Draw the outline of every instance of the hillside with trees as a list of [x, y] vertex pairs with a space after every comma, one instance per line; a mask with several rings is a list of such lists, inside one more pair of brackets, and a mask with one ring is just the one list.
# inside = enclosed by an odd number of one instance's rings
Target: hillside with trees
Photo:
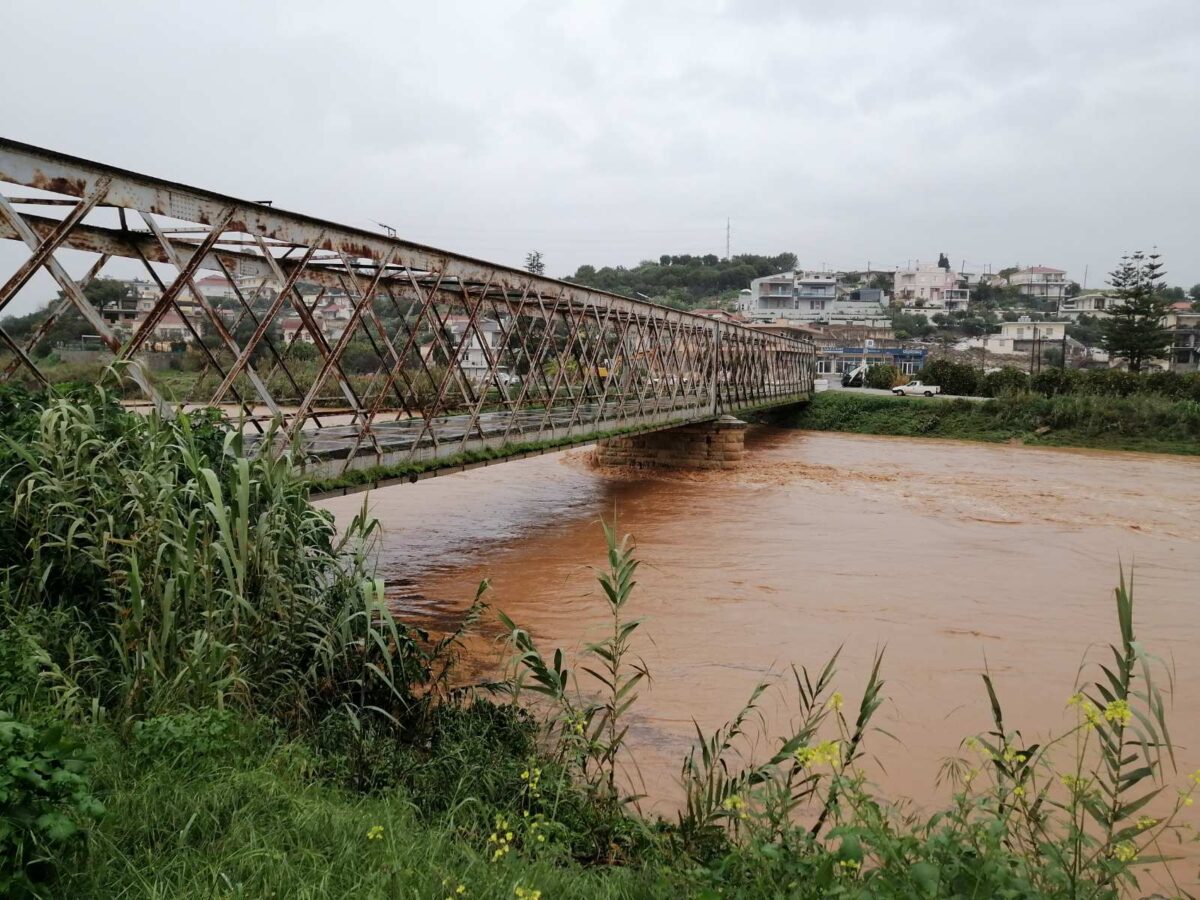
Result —
[[713, 254], [702, 255], [661, 255], [657, 261], [646, 260], [631, 268], [583, 265], [564, 280], [589, 287], [613, 292], [637, 299], [649, 298], [660, 303], [682, 309], [716, 306], [730, 303], [753, 279], [794, 269], [798, 262], [794, 253], [786, 252], [774, 256], [751, 254], [744, 254], [722, 259]]

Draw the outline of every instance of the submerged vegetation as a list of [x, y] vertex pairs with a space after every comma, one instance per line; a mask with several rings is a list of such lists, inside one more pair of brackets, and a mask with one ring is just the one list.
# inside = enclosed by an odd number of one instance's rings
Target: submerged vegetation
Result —
[[[0, 895], [48, 897], [374, 896], [559, 898], [564, 897], [1109, 897], [1138, 889], [1136, 878], [1191, 837], [1179, 817], [1192, 802], [1200, 772], [1177, 786], [1159, 665], [1135, 639], [1133, 594], [1123, 580], [1115, 594], [1119, 636], [1093, 681], [1062, 692], [1073, 714], [1060, 734], [1032, 743], [1003, 715], [1002, 686], [984, 679], [994, 727], [967, 740], [943, 770], [953, 792], [946, 808], [919, 815], [889, 804], [876, 793], [864, 762], [885, 693], [886, 659], [879, 654], [858, 699], [836, 689], [838, 657], [760, 685], [726, 724], [697, 738], [680, 771], [683, 805], [671, 821], [640, 815], [636, 752], [627, 735], [639, 694], [653, 676], [637, 654], [648, 624], [634, 618], [638, 561], [632, 541], [607, 528], [608, 559], [597, 579], [611, 626], [576, 659], [542, 648], [519, 624], [488, 609], [484, 584], [455, 632], [438, 639], [393, 617], [371, 563], [377, 530], [364, 513], [339, 534], [330, 515], [311, 506], [289, 461], [244, 457], [238, 435], [208, 413], [167, 420], [128, 414], [101, 390], [0, 397]], [[492, 628], [512, 647], [512, 671], [494, 684], [466, 685], [454, 668], [465, 632]], [[772, 691], [785, 693], [795, 716], [770, 740], [759, 708]], [[765, 759], [747, 755], [753, 735], [771, 743]]]
[[1078, 395], [1044, 397], [1030, 394], [1012, 394], [989, 400], [898, 398], [833, 391], [816, 394], [811, 402], [771, 420], [793, 428], [897, 436], [930, 437], [1001, 442], [1012, 441], [1045, 446], [1062, 446], [1200, 455], [1200, 402], [1149, 395], [1116, 396]]

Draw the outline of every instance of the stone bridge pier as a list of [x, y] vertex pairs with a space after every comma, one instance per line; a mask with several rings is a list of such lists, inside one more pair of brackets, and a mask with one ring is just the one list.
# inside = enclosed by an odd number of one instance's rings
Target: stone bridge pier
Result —
[[597, 442], [594, 459], [598, 465], [607, 466], [651, 467], [693, 469], [733, 469], [739, 466], [744, 456], [744, 437], [748, 424], [728, 414], [715, 420], [633, 435], [605, 439]]

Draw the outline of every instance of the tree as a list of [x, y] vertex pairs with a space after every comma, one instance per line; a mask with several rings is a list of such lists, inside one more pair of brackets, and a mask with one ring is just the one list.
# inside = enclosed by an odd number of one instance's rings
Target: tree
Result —
[[1200, 284], [1194, 284], [1188, 292], [1190, 298], [1194, 304], [1200, 304]]
[[1071, 298], [1077, 297], [1081, 292], [1081, 287], [1078, 282], [1072, 280], [1067, 283], [1064, 293], [1066, 297]]
[[1110, 274], [1109, 281], [1121, 303], [1110, 307], [1108, 317], [1100, 322], [1104, 348], [1113, 356], [1126, 359], [1131, 372], [1140, 372], [1149, 360], [1167, 357], [1172, 338], [1162, 321], [1169, 309], [1169, 302], [1159, 289], [1164, 274], [1159, 254], [1139, 251], [1123, 258], [1120, 266]]
[[525, 262], [525, 269], [530, 273], [541, 276], [545, 274], [545, 265], [541, 251], [532, 251], [527, 254]]

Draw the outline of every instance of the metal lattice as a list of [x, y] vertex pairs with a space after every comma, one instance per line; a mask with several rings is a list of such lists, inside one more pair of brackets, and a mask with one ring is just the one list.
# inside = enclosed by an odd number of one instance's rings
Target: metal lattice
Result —
[[[283, 422], [273, 439], [277, 451], [296, 443], [327, 472], [401, 462], [448, 458], [466, 451], [590, 437], [627, 429], [665, 427], [802, 399], [812, 391], [815, 357], [811, 343], [570, 284], [454, 254], [0, 139], [0, 182], [34, 191], [20, 197], [0, 184], [0, 238], [24, 243], [29, 256], [0, 288], [0, 314], [40, 269], [48, 272], [61, 292], [45, 321], [20, 336], [0, 328], [2, 379], [48, 380], [39, 359], [52, 349], [54, 326], [64, 317], [77, 315], [132, 376], [129, 404], [149, 403], [167, 415], [181, 406], [220, 405], [242, 420], [249, 436], [266, 434], [273, 419]], [[87, 297], [88, 286], [116, 259], [135, 261], [144, 278], [145, 298], [126, 296], [107, 309]], [[215, 278], [224, 286], [218, 297], [202, 286]]]

